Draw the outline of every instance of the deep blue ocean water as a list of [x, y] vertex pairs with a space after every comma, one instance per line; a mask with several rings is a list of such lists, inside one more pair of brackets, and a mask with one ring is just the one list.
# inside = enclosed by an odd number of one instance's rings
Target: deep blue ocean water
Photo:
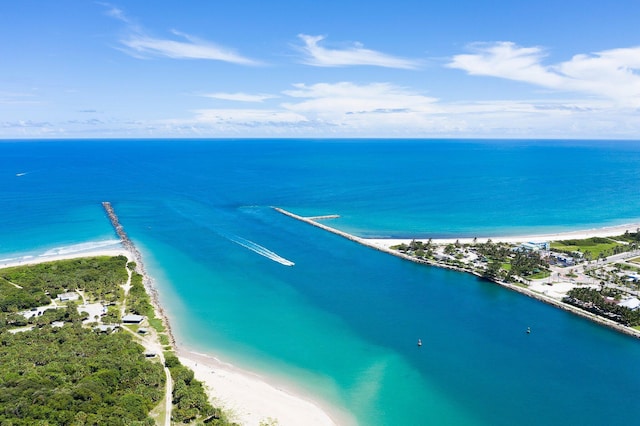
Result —
[[78, 244], [107, 244], [116, 238], [99, 202], [111, 201], [130, 236], [140, 248], [159, 289], [179, 342], [199, 351], [214, 353], [238, 366], [285, 380], [317, 399], [351, 412], [362, 425], [568, 425], [622, 424], [635, 420], [640, 390], [640, 342], [528, 298], [464, 274], [413, 264], [356, 244], [277, 213], [270, 207], [278, 206], [303, 215], [340, 214], [330, 225], [366, 237], [464, 237], [540, 233], [640, 222], [640, 142], [624, 141], [312, 140], [121, 140], [113, 141], [0, 141], [0, 260], [76, 248]]

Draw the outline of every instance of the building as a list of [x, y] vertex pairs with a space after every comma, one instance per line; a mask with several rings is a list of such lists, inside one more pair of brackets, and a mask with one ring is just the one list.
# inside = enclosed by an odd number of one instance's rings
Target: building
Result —
[[546, 250], [547, 252], [550, 248], [550, 246], [549, 242], [526, 242], [521, 244], [515, 249], [519, 251], [537, 252], [541, 250]]
[[129, 315], [125, 315], [122, 319], [123, 324], [139, 324], [143, 321], [144, 317], [140, 315], [131, 314], [127, 314]]
[[553, 263], [559, 264], [565, 267], [570, 266], [574, 266], [576, 262], [574, 258], [573, 257], [558, 253], [551, 253], [551, 257], [555, 262]]
[[93, 328], [98, 332], [103, 333], [110, 333], [118, 329], [119, 329], [120, 326], [116, 324], [101, 324]]
[[75, 292], [66, 292], [58, 295], [58, 297], [59, 301], [63, 302], [68, 301], [74, 301], [79, 299], [79, 294]]
[[619, 307], [620, 306], [626, 307], [632, 310], [635, 310], [640, 309], [640, 301], [639, 299], [635, 297], [631, 297], [631, 298], [625, 300], [619, 303]]

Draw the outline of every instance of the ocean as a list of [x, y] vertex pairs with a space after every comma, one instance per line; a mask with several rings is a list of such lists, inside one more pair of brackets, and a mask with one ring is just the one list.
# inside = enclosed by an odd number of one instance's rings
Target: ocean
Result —
[[640, 222], [640, 141], [483, 140], [69, 140], [0, 141], [0, 260], [115, 244], [116, 236], [100, 204], [110, 200], [127, 232], [143, 254], [173, 325], [178, 343], [286, 383], [320, 401], [350, 412], [361, 425], [578, 425], [621, 424], [635, 421], [640, 389], [640, 341], [469, 275], [420, 265], [381, 253], [277, 213], [274, 205], [301, 215], [341, 215], [326, 224], [363, 237], [474, 237], [555, 232]]

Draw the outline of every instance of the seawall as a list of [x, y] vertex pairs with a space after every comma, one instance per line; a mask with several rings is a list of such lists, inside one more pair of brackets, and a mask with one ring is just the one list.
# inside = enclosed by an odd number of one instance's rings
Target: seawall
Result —
[[111, 203], [104, 201], [102, 205], [116, 233], [120, 239], [123, 246], [134, 258], [136, 265], [135, 271], [142, 276], [143, 284], [150, 297], [155, 310], [160, 317], [165, 327], [172, 346], [176, 347], [174, 337], [167, 317], [159, 301], [159, 296], [152, 279], [146, 271], [144, 265], [142, 255], [128, 236], [120, 222], [118, 217]]
[[401, 252], [379, 245], [375, 244], [364, 238], [358, 237], [348, 233], [315, 221], [314, 219], [318, 217], [337, 217], [337, 215], [306, 217], [300, 216], [278, 207], [273, 207], [276, 211], [287, 216], [335, 234], [365, 246], [412, 262], [468, 273], [489, 281], [511, 290], [528, 296], [542, 302], [546, 303], [613, 329], [620, 332], [640, 339], [640, 330], [624, 326], [611, 320], [601, 317], [545, 295], [533, 291], [529, 289], [498, 280], [490, 280], [476, 272], [450, 265], [439, 263], [435, 261], [419, 259]]

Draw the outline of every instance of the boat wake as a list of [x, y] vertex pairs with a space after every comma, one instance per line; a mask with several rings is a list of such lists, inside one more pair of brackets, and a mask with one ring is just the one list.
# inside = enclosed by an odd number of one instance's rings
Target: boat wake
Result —
[[[221, 209], [215, 209], [215, 214], [210, 206], [194, 201], [184, 200], [180, 202], [173, 202], [166, 205], [182, 217], [197, 225], [202, 227], [230, 241], [271, 260], [286, 266], [293, 266], [295, 263], [254, 242], [233, 234], [220, 230], [224, 225], [211, 221], [215, 218], [222, 218], [223, 221], [227, 219], [233, 219], [233, 217]], [[250, 205], [252, 206], [241, 206], [238, 208], [253, 212], [262, 207]]]
[[269, 259], [279, 263], [286, 266], [293, 266], [295, 263], [287, 259], [282, 257], [268, 249], [256, 243], [238, 236], [226, 236], [229, 240], [256, 253]]

